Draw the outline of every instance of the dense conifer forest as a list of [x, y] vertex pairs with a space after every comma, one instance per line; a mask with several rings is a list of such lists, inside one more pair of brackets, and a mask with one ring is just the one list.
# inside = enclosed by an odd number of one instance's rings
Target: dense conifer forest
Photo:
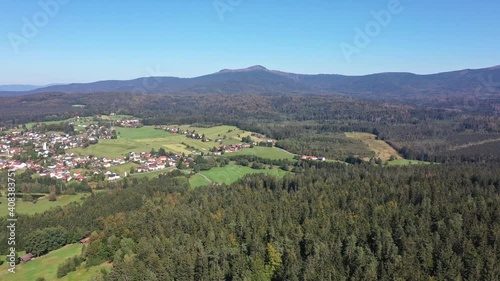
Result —
[[101, 280], [430, 280], [496, 280], [500, 275], [500, 172], [498, 165], [478, 164], [435, 165], [407, 167], [380, 167], [368, 165], [349, 165], [325, 163], [298, 162], [294, 174], [281, 179], [260, 175], [249, 176], [230, 186], [209, 187], [190, 190], [185, 176], [177, 174], [151, 180], [139, 180], [129, 183], [126, 189], [121, 182], [107, 186], [111, 191], [94, 195], [82, 204], [72, 204], [60, 209], [33, 216], [21, 216], [19, 220], [21, 240], [30, 251], [43, 253], [55, 245], [74, 242], [89, 234], [91, 241], [82, 255], [90, 266], [106, 261], [113, 262], [113, 269]]

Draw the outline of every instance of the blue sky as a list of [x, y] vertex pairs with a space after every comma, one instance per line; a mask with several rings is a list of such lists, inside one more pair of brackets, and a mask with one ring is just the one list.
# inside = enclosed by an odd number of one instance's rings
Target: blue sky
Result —
[[[304, 1], [286, 0], [160, 0], [156, 1], [108, 0], [3, 0], [0, 15], [0, 84], [37, 84], [83, 82], [110, 79], [128, 79], [152, 75], [192, 77], [215, 72], [224, 68], [239, 68], [260, 64], [272, 69], [301, 73], [367, 74], [376, 72], [399, 71], [430, 73], [468, 68], [481, 68], [500, 64], [500, 1], [487, 0], [413, 0], [385, 0], [316, 0]], [[368, 38], [369, 44], [355, 40], [359, 30]], [[371, 12], [381, 12], [391, 19], [377, 20]], [[348, 51], [354, 51], [347, 57], [345, 46], [349, 46]], [[49, 3], [47, 10], [42, 3]]]

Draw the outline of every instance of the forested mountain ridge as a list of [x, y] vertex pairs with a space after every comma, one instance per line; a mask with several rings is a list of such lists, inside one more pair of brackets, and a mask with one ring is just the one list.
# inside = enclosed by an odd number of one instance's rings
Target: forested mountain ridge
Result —
[[359, 76], [353, 76], [329, 74], [309, 75], [297, 74], [271, 70], [261, 66], [254, 66], [249, 68], [232, 70], [227, 69], [211, 74], [193, 78], [161, 77], [147, 77], [124, 81], [112, 80], [89, 83], [81, 83], [51, 86], [24, 92], [0, 92], [0, 96], [19, 95], [53, 92], [70, 93], [119, 92], [141, 94], [209, 95], [214, 94], [243, 95], [253, 94], [264, 95], [307, 95], [311, 94], [340, 95], [357, 98], [379, 100], [410, 104], [419, 104], [439, 106], [468, 106], [483, 102], [486, 102], [500, 111], [500, 67], [493, 67], [473, 70], [469, 69], [435, 74], [423, 75], [408, 73], [382, 73]]

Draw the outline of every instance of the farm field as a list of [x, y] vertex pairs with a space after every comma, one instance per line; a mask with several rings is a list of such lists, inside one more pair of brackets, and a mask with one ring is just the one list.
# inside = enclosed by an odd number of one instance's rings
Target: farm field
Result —
[[[174, 128], [178, 128], [181, 130], [190, 130], [188, 131], [195, 130], [199, 134], [205, 134], [206, 137], [212, 140], [218, 139], [222, 139], [224, 144], [231, 144], [237, 142], [241, 142], [241, 138], [246, 137], [251, 135], [253, 133], [246, 131], [242, 130], [234, 126], [217, 126], [206, 128], [187, 125], [167, 125], [167, 127]], [[257, 141], [261, 139], [253, 137], [252, 138]], [[223, 139], [224, 135], [227, 138]]]
[[171, 172], [176, 167], [171, 167], [166, 169], [158, 171], [141, 173], [135, 173], [130, 175], [131, 177], [142, 178], [149, 178], [149, 179], [158, 177], [159, 175]]
[[256, 146], [252, 148], [249, 148], [243, 150], [231, 153], [226, 153], [222, 156], [229, 157], [227, 156], [244, 155], [250, 155], [275, 160], [286, 159], [293, 160], [295, 155], [291, 153], [281, 149], [274, 147], [273, 148], [267, 147], [262, 147]]
[[[76, 126], [79, 125], [87, 125], [97, 123], [93, 121], [93, 117], [80, 117], [79, 121], [75, 122], [73, 118], [69, 118], [64, 120], [54, 121], [35, 122], [27, 123], [26, 126], [29, 129], [33, 127], [34, 125], [42, 123], [49, 125], [50, 124], [57, 124], [67, 122], [73, 122], [75, 126], [75, 130], [76, 130], [80, 129]], [[109, 116], [103, 115], [102, 114], [101, 119], [106, 120], [111, 120], [109, 121], [115, 120], [128, 119], [132, 119], [135, 117], [128, 115], [119, 115]]]
[[172, 134], [163, 130], [158, 130], [151, 126], [145, 126], [138, 128], [132, 128], [114, 127], [116, 131], [119, 138], [124, 138], [132, 140], [150, 139], [161, 138], [172, 137], [177, 135]]
[[67, 122], [73, 121], [73, 118], [69, 118], [69, 119], [58, 121], [53, 121], [39, 122], [35, 122], [27, 123], [26, 126], [29, 129], [36, 125], [36, 124], [40, 124], [43, 123], [48, 125], [51, 124], [57, 124]]
[[[36, 213], [42, 213], [52, 208], [59, 206], [63, 206], [67, 205], [72, 202], [78, 202], [82, 201], [82, 197], [90, 195], [88, 194], [77, 194], [75, 195], [64, 195], [58, 196], [56, 201], [52, 202], [47, 199], [43, 198], [38, 199], [37, 203], [35, 204], [31, 202], [26, 202], [21, 199], [16, 199], [16, 213], [23, 214], [32, 215]], [[0, 199], [0, 217], [8, 216], [7, 204], [8, 202], [6, 197], [2, 196]]]
[[[208, 128], [202, 128], [187, 126], [177, 126], [174, 125], [166, 127], [179, 128], [182, 130], [194, 130], [199, 134], [205, 134], [206, 137], [211, 139], [210, 143], [188, 138], [184, 135], [174, 134], [161, 130], [157, 130], [152, 126], [145, 126], [137, 129], [129, 128], [116, 127], [118, 138], [113, 140], [100, 140], [98, 144], [83, 148], [70, 149], [69, 151], [80, 155], [93, 155], [99, 157], [105, 157], [116, 158], [123, 157], [130, 152], [148, 152], [152, 149], [158, 150], [160, 148], [179, 154], [189, 155], [197, 151], [208, 153], [208, 151], [218, 144], [213, 141], [218, 138], [223, 139], [223, 143], [230, 144], [241, 143], [241, 138], [247, 136], [251, 135], [251, 132], [246, 132], [233, 126], [219, 126]], [[240, 152], [244, 155], [254, 155], [267, 158], [276, 159], [293, 159], [293, 155], [278, 149], [270, 148], [256, 147], [254, 150], [250, 149]], [[257, 141], [261, 139], [252, 138]]]
[[128, 162], [128, 163], [120, 165], [110, 167], [108, 170], [121, 176], [124, 176], [124, 173], [130, 174], [130, 169], [132, 168], [136, 169], [139, 165], [135, 163]]
[[99, 140], [99, 143], [95, 145], [91, 145], [86, 148], [79, 148], [69, 149], [68, 152], [72, 152], [81, 155], [91, 155], [99, 157], [103, 157], [116, 158], [122, 157], [129, 152], [134, 151], [138, 152], [145, 151], [149, 152], [153, 148], [149, 146], [136, 141], [125, 139], [117, 139], [115, 140]]
[[397, 166], [414, 165], [425, 165], [434, 164], [430, 162], [429, 162], [414, 160], [401, 159], [397, 160], [389, 161], [387, 162], [389, 166]]
[[111, 116], [105, 115], [101, 115], [100, 118], [104, 120], [113, 120], [130, 119], [134, 119], [135, 117], [131, 115], [122, 115], [118, 114], [116, 115], [109, 115]]
[[[381, 140], [377, 140], [375, 135], [367, 133], [353, 132], [344, 134], [349, 138], [359, 140], [366, 144], [371, 151], [375, 152], [375, 157], [382, 159], [384, 161], [389, 161], [393, 156], [397, 160], [403, 159], [390, 145], [385, 142]], [[364, 160], [369, 160], [368, 158]]]
[[222, 184], [230, 184], [235, 182], [239, 179], [243, 177], [248, 174], [256, 174], [261, 173], [271, 175], [275, 175], [281, 177], [289, 173], [277, 168], [271, 169], [260, 169], [258, 170], [247, 167], [235, 165], [226, 165], [228, 166], [209, 169], [211, 170], [200, 172], [204, 175], [209, 179], [214, 182]]
[[16, 273], [12, 274], [7, 271], [8, 265], [4, 263], [0, 268], [0, 280], [23, 281], [28, 281], [35, 280], [39, 277], [44, 277], [47, 281], [51, 280], [72, 281], [85, 281], [90, 280], [93, 274], [103, 268], [110, 268], [112, 264], [104, 264], [86, 269], [85, 269], [83, 265], [77, 271], [73, 272], [62, 278], [58, 279], [56, 277], [58, 265], [68, 258], [76, 256], [80, 254], [83, 246], [79, 244], [72, 244], [51, 252], [44, 256], [35, 259], [25, 264], [20, 264], [16, 266]]
[[197, 174], [190, 177], [189, 181], [191, 188], [196, 188], [208, 185], [210, 185], [210, 182], [204, 177], [201, 175]]

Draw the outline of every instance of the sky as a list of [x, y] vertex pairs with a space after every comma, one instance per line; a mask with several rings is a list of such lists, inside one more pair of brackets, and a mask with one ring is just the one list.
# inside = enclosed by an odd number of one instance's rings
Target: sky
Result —
[[194, 77], [211, 73], [227, 68], [242, 68], [254, 65], [262, 65], [270, 69], [307, 74], [327, 73], [332, 74], [362, 75], [371, 73], [400, 71], [424, 74], [471, 68], [482, 68], [500, 64], [500, 0], [300, 0], [104, 0], [0, 0], [0, 84], [27, 84], [42, 85], [54, 83], [88, 82], [112, 79], [122, 80], [148, 76]]

